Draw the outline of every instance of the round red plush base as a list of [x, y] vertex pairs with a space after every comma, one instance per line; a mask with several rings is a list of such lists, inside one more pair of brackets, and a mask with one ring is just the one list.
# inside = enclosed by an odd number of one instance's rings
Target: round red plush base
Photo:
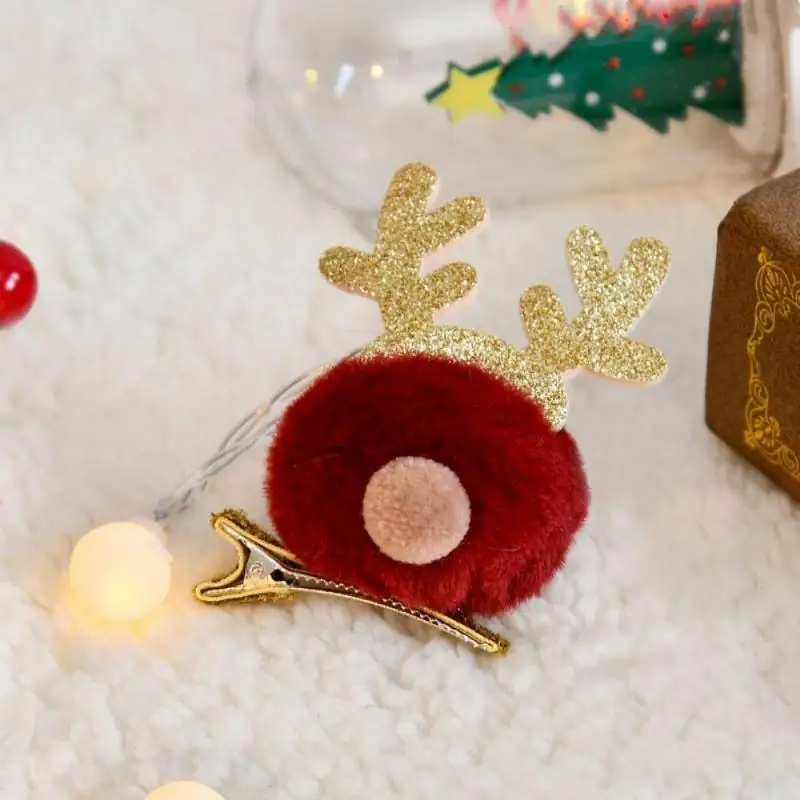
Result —
[[[588, 491], [578, 451], [568, 432], [553, 432], [537, 404], [516, 388], [478, 368], [425, 355], [344, 360], [316, 381], [285, 413], [269, 452], [266, 489], [272, 518], [282, 540], [311, 570], [379, 597], [391, 596], [408, 605], [489, 615], [502, 612], [540, 591], [558, 569], [588, 510]], [[419, 456], [440, 462], [455, 472], [470, 498], [471, 518], [468, 535], [450, 554], [432, 563], [415, 565], [398, 562], [381, 553], [366, 531], [362, 515], [363, 495], [372, 473], [399, 456]]]

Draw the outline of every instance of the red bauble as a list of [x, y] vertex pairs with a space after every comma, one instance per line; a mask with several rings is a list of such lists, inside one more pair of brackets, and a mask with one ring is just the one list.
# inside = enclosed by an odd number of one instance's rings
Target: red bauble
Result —
[[0, 242], [0, 328], [9, 327], [22, 319], [28, 312], [32, 306], [36, 297], [38, 285], [36, 273], [32, 264], [24, 254], [11, 244], [4, 242]]
[[[311, 570], [379, 597], [391, 596], [409, 605], [487, 615], [503, 612], [540, 591], [562, 564], [573, 537], [585, 519], [589, 495], [578, 451], [569, 433], [553, 431], [536, 403], [515, 387], [477, 367], [424, 355], [344, 360], [315, 382], [285, 413], [268, 456], [267, 490], [271, 516], [281, 538]], [[361, 505], [370, 476], [389, 462], [401, 456], [417, 456], [437, 461], [454, 471], [470, 498], [471, 516], [468, 534], [453, 552], [431, 563], [418, 565], [396, 562], [381, 552], [365, 530]]]

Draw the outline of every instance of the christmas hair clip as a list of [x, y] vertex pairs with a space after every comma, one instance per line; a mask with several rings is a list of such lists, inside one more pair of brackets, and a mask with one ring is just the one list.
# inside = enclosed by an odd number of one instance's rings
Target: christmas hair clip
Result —
[[565, 378], [578, 368], [620, 380], [650, 384], [664, 374], [665, 359], [659, 350], [629, 338], [628, 331], [645, 311], [667, 274], [668, 250], [656, 239], [640, 238], [631, 243], [619, 269], [614, 269], [600, 236], [589, 228], [577, 228], [567, 239], [567, 256], [583, 310], [569, 322], [556, 294], [544, 285], [525, 290], [519, 305], [529, 345], [521, 349], [477, 330], [435, 324], [434, 314], [466, 295], [476, 285], [476, 270], [464, 263], [452, 263], [422, 275], [422, 258], [479, 226], [487, 214], [482, 200], [463, 196], [430, 211], [437, 175], [427, 166], [411, 163], [395, 173], [382, 206], [373, 252], [335, 246], [321, 255], [320, 271], [333, 284], [376, 301], [386, 330], [362, 350], [297, 382], [275, 399], [286, 407], [276, 419], [273, 403], [262, 409], [261, 419], [272, 437], [268, 450], [265, 489], [276, 537], [260, 528], [239, 512], [226, 511], [213, 517], [213, 528], [237, 549], [236, 567], [224, 576], [198, 585], [195, 594], [202, 602], [280, 601], [306, 593], [348, 598], [397, 612], [433, 626], [491, 654], [505, 652], [508, 642], [471, 621], [473, 615], [496, 616], [539, 592], [557, 571], [588, 510], [588, 486], [576, 444], [563, 428], [567, 410]]
[[486, 217], [485, 205], [476, 197], [461, 197], [431, 211], [428, 207], [437, 179], [431, 168], [413, 163], [396, 172], [384, 201], [372, 253], [337, 246], [322, 254], [320, 270], [335, 285], [374, 300], [380, 307], [385, 330], [367, 346], [336, 363], [302, 375], [242, 420], [225, 438], [215, 454], [170, 495], [157, 504], [149, 520], [106, 524], [89, 532], [76, 544], [70, 564], [70, 581], [83, 606], [106, 620], [132, 620], [144, 615], [166, 597], [172, 572], [160, 525], [187, 506], [209, 479], [254, 445], [268, 440], [265, 487], [273, 534], [235, 510], [213, 515], [213, 529], [234, 547], [237, 562], [229, 572], [196, 586], [194, 595], [204, 603], [281, 602], [311, 594], [355, 600], [416, 620], [491, 654], [507, 650], [506, 640], [472, 621], [474, 616], [496, 616], [541, 591], [559, 568], [588, 511], [589, 491], [578, 449], [564, 427], [567, 409], [565, 379], [579, 368], [616, 379], [649, 384], [663, 375], [666, 360], [658, 350], [629, 338], [628, 331], [643, 314], [666, 276], [669, 252], [658, 240], [635, 239], [616, 270], [598, 233], [578, 227], [567, 239], [567, 256], [583, 310], [570, 321], [552, 289], [536, 285], [524, 291], [519, 306], [529, 344], [521, 349], [478, 330], [435, 324], [434, 314], [468, 294], [477, 281], [473, 267], [453, 262], [423, 275], [422, 258], [477, 227]]

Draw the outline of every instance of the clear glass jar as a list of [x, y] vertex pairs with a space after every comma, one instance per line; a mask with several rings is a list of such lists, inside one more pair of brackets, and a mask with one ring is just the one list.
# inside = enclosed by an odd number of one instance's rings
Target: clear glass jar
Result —
[[649, 5], [634, 14], [622, 7], [606, 6], [605, 21], [587, 15], [592, 0], [583, 0], [566, 15], [560, 0], [339, 0], [262, 0], [253, 25], [251, 88], [261, 122], [287, 165], [312, 189], [368, 227], [392, 173], [402, 163], [419, 160], [434, 166], [450, 193], [480, 194], [493, 209], [664, 183], [769, 174], [781, 159], [787, 116], [784, 28], [779, 0], [752, 0], [708, 7], [703, 16], [692, 12], [658, 13]]

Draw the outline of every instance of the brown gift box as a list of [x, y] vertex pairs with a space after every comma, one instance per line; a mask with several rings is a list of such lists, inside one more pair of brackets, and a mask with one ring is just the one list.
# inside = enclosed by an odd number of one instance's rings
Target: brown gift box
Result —
[[719, 227], [716, 265], [709, 332], [706, 395], [706, 421], [711, 430], [796, 499], [800, 500], [800, 170], [758, 186], [737, 200]]

